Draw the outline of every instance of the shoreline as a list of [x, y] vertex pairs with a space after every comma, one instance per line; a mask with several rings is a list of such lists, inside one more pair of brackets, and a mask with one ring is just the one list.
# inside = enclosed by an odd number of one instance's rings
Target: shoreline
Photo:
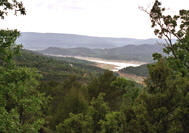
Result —
[[64, 56], [67, 57], [73, 57], [79, 59], [87, 60], [91, 61], [95, 60], [96, 61], [103, 61], [107, 62], [105, 61], [110, 62], [115, 62], [124, 63], [133, 64], [140, 65], [147, 64], [147, 62], [137, 61], [132, 61], [134, 60], [129, 61], [123, 60], [109, 59], [98, 58], [94, 57], [90, 57], [76, 56]]
[[117, 72], [121, 69], [125, 68], [126, 67], [131, 67], [129, 66], [135, 67], [145, 64], [147, 64], [147, 62], [135, 61], [118, 60], [110, 60], [101, 58], [89, 57], [78, 56], [62, 55], [46, 54], [44, 54], [50, 56], [65, 57], [70, 57], [78, 59], [87, 61], [92, 62], [95, 64], [93, 65], [101, 68], [106, 69], [116, 72]]

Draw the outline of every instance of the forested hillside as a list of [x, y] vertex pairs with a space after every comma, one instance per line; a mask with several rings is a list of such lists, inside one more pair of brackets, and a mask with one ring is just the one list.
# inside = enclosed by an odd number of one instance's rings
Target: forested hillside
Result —
[[127, 60], [147, 62], [151, 62], [153, 61], [152, 54], [157, 52], [158, 53], [163, 53], [163, 46], [157, 45], [149, 45], [145, 44], [147, 45], [129, 45], [122, 47], [107, 49], [97, 49], [79, 48], [72, 48], [66, 49], [51, 47], [44, 50], [38, 51], [45, 54], [60, 55], [78, 56], [91, 57], [101, 58], [108, 59], [123, 60]]
[[137, 67], [134, 67], [130, 66], [132, 67], [127, 67], [120, 70], [118, 71], [120, 72], [128, 74], [133, 74], [134, 75], [148, 77], [148, 72], [149, 74], [148, 67], [149, 64], [145, 64]]
[[[79, 115], [75, 117], [84, 117], [83, 115], [87, 113], [89, 117], [92, 121], [92, 117], [96, 118], [100, 120], [99, 116], [94, 116], [90, 116], [88, 113], [96, 113], [89, 108], [93, 108], [97, 111], [101, 111], [94, 106], [101, 105], [104, 110], [101, 115], [104, 115], [112, 110], [117, 110], [122, 103], [123, 99], [121, 98], [127, 93], [132, 93], [132, 88], [137, 92], [142, 90], [142, 85], [137, 84], [134, 82], [125, 80], [124, 78], [118, 77], [114, 73], [109, 71], [105, 71], [96, 67], [91, 66], [91, 62], [88, 62], [71, 58], [66, 58], [48, 57], [41, 54], [37, 52], [22, 50], [21, 55], [15, 58], [16, 64], [23, 67], [32, 67], [37, 68], [42, 75], [39, 87], [38, 88], [39, 91], [46, 94], [51, 99], [48, 104], [48, 108], [45, 109], [45, 118], [48, 125], [43, 127], [40, 131], [55, 132], [69, 132], [72, 130], [71, 127], [67, 127], [67, 129], [62, 128], [64, 121], [68, 121], [73, 115], [69, 113], [78, 114]], [[78, 125], [81, 126], [87, 126], [81, 132], [87, 131], [92, 132], [92, 130], [87, 127], [88, 125]], [[89, 122], [87, 117], [87, 119], [83, 121], [79, 120], [81, 124], [85, 121], [91, 126]], [[93, 126], [94, 130], [100, 130]], [[100, 116], [104, 118], [106, 116]], [[74, 117], [70, 119], [75, 119]], [[67, 124], [63, 126], [68, 126]]]
[[[163, 50], [166, 55], [154, 52], [153, 56], [155, 63], [148, 65], [148, 77], [146, 78], [144, 86], [120, 77], [111, 71], [107, 71], [91, 66], [89, 62], [77, 60], [72, 58], [55, 58], [44, 56], [36, 52], [26, 51], [21, 50], [22, 46], [15, 43], [20, 34], [17, 30], [1, 29], [0, 32], [0, 121], [0, 133], [188, 133], [189, 131], [189, 38], [189, 10], [180, 10], [179, 14], [173, 16], [167, 15], [166, 8], [162, 7], [161, 3], [157, 0], [155, 1], [150, 11], [144, 10], [149, 15], [155, 35], [161, 38], [165, 38], [167, 42]], [[6, 0], [0, 4], [0, 18], [2, 19], [12, 10], [16, 13], [21, 13], [23, 16], [26, 12], [22, 2], [15, 0], [11, 2]], [[172, 42], [172, 36], [177, 37], [177, 43]]]
[[84, 80], [88, 80], [96, 76], [105, 71], [97, 67], [93, 66], [94, 65], [90, 62], [85, 61], [67, 57], [62, 58], [60, 57], [51, 57], [45, 56], [37, 52], [22, 50], [21, 52], [21, 56], [16, 57], [15, 60], [17, 65], [22, 66], [36, 68], [39, 70], [42, 75], [42, 80], [47, 81], [55, 80], [56, 81], [62, 81], [66, 79], [71, 75], [74, 75], [77, 79]]

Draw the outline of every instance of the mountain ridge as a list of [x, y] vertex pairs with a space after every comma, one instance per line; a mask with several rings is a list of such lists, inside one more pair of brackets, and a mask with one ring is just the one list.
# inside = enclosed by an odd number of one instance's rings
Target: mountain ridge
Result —
[[163, 46], [157, 45], [144, 44], [142, 45], [128, 45], [121, 47], [112, 48], [108, 49], [99, 49], [81, 48], [83, 47], [75, 48], [66, 48], [68, 49], [55, 47], [50, 47], [44, 50], [43, 50], [38, 51], [44, 54], [58, 55], [69, 56], [76, 56], [91, 57], [107, 59], [124, 60], [132, 60], [146, 62], [151, 62], [153, 61], [152, 54], [158, 52], [158, 53], [162, 53]]
[[17, 43], [19, 43], [23, 44], [24, 48], [27, 49], [39, 50], [49, 48], [47, 47], [52, 47], [69, 48], [84, 47], [93, 49], [97, 49], [113, 48], [120, 47], [131, 44], [137, 45], [146, 44], [156, 44], [157, 42], [162, 43], [164, 43], [164, 40], [156, 39], [152, 38], [146, 39], [126, 38], [103, 37], [98, 37], [83, 35], [70, 34], [58, 33], [46, 33], [28, 32], [21, 32], [21, 36], [17, 39]]

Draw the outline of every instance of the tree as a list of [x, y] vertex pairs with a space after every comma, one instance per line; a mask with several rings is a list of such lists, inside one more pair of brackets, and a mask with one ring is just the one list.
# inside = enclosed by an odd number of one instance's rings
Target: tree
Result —
[[21, 47], [21, 45], [17, 45], [14, 43], [16, 40], [18, 36], [19, 38], [20, 34], [17, 30], [0, 30], [0, 64], [1, 66], [12, 63], [12, 59], [14, 55], [15, 56], [17, 53], [18, 55], [19, 50]]
[[[179, 15], [175, 15], [173, 16], [165, 14], [166, 9], [161, 7], [161, 3], [157, 0], [155, 2], [152, 8], [149, 12], [145, 10], [149, 15], [152, 23], [152, 27], [155, 28], [154, 33], [160, 38], [164, 38], [166, 42], [164, 52], [168, 54], [168, 56], [163, 56], [157, 53], [153, 55], [157, 62], [149, 66], [149, 76], [146, 82], [146, 87], [142, 93], [138, 96], [131, 107], [125, 111], [126, 119], [131, 118], [127, 123], [132, 127], [136, 124], [135, 129], [130, 128], [130, 131], [153, 132], [184, 132], [184, 133], [189, 131], [188, 125], [189, 123], [187, 119], [189, 115], [189, 105], [187, 100], [189, 96], [189, 46], [189, 11], [185, 10], [180, 10]], [[175, 43], [172, 42], [172, 36], [177, 37], [177, 42]], [[132, 115], [130, 115], [126, 112], [130, 111]], [[142, 108], [143, 112], [140, 112]], [[140, 107], [140, 109], [137, 108]], [[143, 125], [143, 127], [140, 126]]]
[[71, 132], [78, 133], [85, 133], [92, 132], [92, 123], [91, 125], [92, 120], [91, 118], [81, 113], [80, 114], [76, 114], [71, 113], [69, 114], [69, 118], [67, 118], [64, 122], [59, 124], [57, 127], [57, 131], [60, 133], [73, 133]]
[[[85, 90], [82, 86], [82, 84], [77, 81], [76, 76], [72, 75], [68, 78], [68, 79], [62, 82], [55, 82], [53, 81], [46, 83], [41, 84], [43, 89], [43, 92], [46, 92], [47, 96], [49, 96], [52, 98], [49, 103], [49, 107], [47, 111], [46, 109], [47, 116], [46, 114], [46, 118], [49, 122], [49, 126], [51, 130], [55, 131], [57, 126], [64, 123], [65, 120], [69, 118], [69, 114], [71, 113], [75, 115], [86, 112], [88, 108], [88, 101], [85, 94]], [[70, 118], [72, 120], [76, 120], [73, 118], [74, 119]]]
[[[168, 14], [167, 16], [166, 8], [162, 7], [161, 6], [161, 2], [160, 2], [157, 0], [155, 0], [154, 4], [152, 7], [150, 11], [148, 11], [141, 7], [142, 10], [149, 14], [150, 19], [152, 24], [151, 27], [154, 28], [154, 33], [159, 37], [157, 38], [161, 38], [165, 39], [166, 44], [164, 45], [166, 48], [164, 50], [165, 53], [169, 54], [175, 58], [179, 58], [178, 52], [181, 50], [179, 49], [181, 49], [188, 52], [189, 50], [188, 46], [186, 43], [186, 39], [188, 35], [189, 27], [189, 10], [180, 10], [178, 15], [172, 15]], [[173, 37], [176, 37], [178, 42], [180, 42], [174, 44], [172, 40]], [[188, 69], [189, 67], [187, 63], [187, 65], [185, 64]]]
[[119, 112], [115, 111], [117, 112], [108, 112], [110, 113], [106, 114], [105, 119], [100, 121], [100, 122], [102, 126], [100, 127], [102, 127], [102, 131], [100, 132], [105, 133], [110, 133], [123, 132], [122, 121], [122, 116], [121, 112]]
[[[110, 110], [106, 103], [104, 101], [104, 94], [102, 93], [100, 93], [98, 97], [95, 99], [94, 97], [90, 103], [90, 105], [88, 108], [87, 112], [83, 112], [79, 113], [76, 112], [75, 114], [71, 113], [70, 113], [68, 118], [66, 119], [61, 123], [57, 126], [57, 131], [63, 133], [72, 132], [76, 133], [85, 132], [89, 132], [93, 133], [100, 132], [102, 131], [104, 127], [101, 125], [109, 124], [110, 126], [108, 118], [107, 119], [108, 122], [106, 122], [105, 123], [106, 116], [109, 112], [110, 114]], [[105, 125], [107, 126], [109, 125]]]
[[[0, 30], [0, 65], [3, 65], [3, 63], [10, 62], [12, 58], [13, 55], [17, 54], [19, 50], [21, 47], [21, 45], [16, 45], [15, 43], [16, 39], [20, 36], [20, 33], [16, 30]], [[13, 0], [11, 3], [9, 0], [4, 0], [0, 2], [0, 7], [1, 7], [0, 11], [0, 15], [1, 19], [4, 19], [7, 14], [8, 16], [8, 11], [14, 10], [15, 14], [16, 16], [18, 11], [22, 15], [26, 15], [26, 11], [24, 7], [22, 2], [18, 2], [17, 0]]]
[[[38, 80], [41, 76], [36, 69], [29, 68], [16, 66], [13, 61], [13, 57], [18, 54], [21, 47], [21, 45], [16, 45], [15, 42], [18, 37], [19, 37], [20, 33], [16, 30], [0, 30], [0, 102], [1, 100], [0, 107], [0, 132], [3, 133], [7, 132], [12, 133], [21, 132], [19, 133], [32, 132], [38, 132], [39, 129], [43, 127], [44, 120], [42, 110], [45, 106], [47, 102], [47, 99], [42, 92], [41, 94], [37, 89], [38, 84], [39, 84]], [[0, 2], [1, 9], [0, 12], [0, 16], [3, 20], [6, 15], [7, 15], [9, 10], [14, 10], [16, 15], [18, 11], [25, 16], [25, 9], [23, 6], [22, 2], [18, 2], [17, 0], [14, 0], [11, 2], [7, 0], [4, 0]]]
[[89, 97], [90, 99], [94, 98], [92, 97], [97, 98], [100, 93], [104, 93], [105, 94], [104, 98], [105, 102], [107, 102], [109, 107], [113, 110], [117, 110], [122, 100], [122, 96], [126, 91], [125, 89], [128, 85], [126, 80], [121, 78], [117, 78], [112, 71], [105, 71], [104, 73], [97, 78], [93, 79], [89, 85], [88, 86]]
[[17, 0], [12, 0], [12, 2], [11, 2], [8, 0], [2, 0], [0, 3], [0, 7], [1, 7], [0, 11], [0, 15], [1, 19], [4, 19], [6, 15], [7, 15], [9, 10], [11, 11], [12, 9], [15, 13], [16, 16], [18, 11], [19, 12], [20, 12], [21, 15], [26, 15], [26, 12], [25, 7], [24, 7], [22, 2], [20, 0], [20, 2]]
[[106, 114], [108, 114], [110, 110], [108, 106], [107, 107], [107, 103], [104, 102], [104, 95], [105, 95], [104, 93], [100, 93], [98, 97], [95, 99], [94, 97], [92, 100], [90, 104], [92, 105], [89, 106], [88, 113], [87, 115], [91, 117], [93, 121], [92, 122], [92, 132], [94, 133], [102, 131], [102, 127], [101, 122], [103, 120], [105, 120]]
[[0, 108], [1, 112], [0, 116], [1, 120], [0, 125], [0, 130], [2, 133], [7, 132], [37, 132], [43, 125], [44, 121], [43, 117], [42, 110], [45, 107], [47, 100], [44, 95], [37, 90], [38, 81], [37, 80], [40, 76], [36, 70], [30, 68], [20, 67], [14, 66], [16, 67], [6, 68], [0, 67], [0, 102], [1, 100]]

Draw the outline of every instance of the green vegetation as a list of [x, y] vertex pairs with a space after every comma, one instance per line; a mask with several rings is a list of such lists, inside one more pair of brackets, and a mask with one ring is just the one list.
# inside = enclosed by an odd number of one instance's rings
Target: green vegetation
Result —
[[[174, 133], [178, 132], [187, 133], [189, 130], [189, 47], [189, 11], [185, 10], [181, 10], [179, 16], [164, 15], [165, 8], [162, 8], [160, 2], [156, 0], [152, 8], [149, 13], [153, 27], [158, 26], [155, 32], [160, 38], [164, 37], [168, 40], [164, 52], [168, 54], [168, 57], [157, 53], [152, 55], [157, 62], [148, 66], [149, 75], [145, 82], [145, 87], [136, 83], [117, 76], [112, 71], [104, 71], [91, 66], [88, 62], [81, 61], [71, 58], [55, 58], [43, 56], [39, 54], [26, 51], [21, 51], [22, 57], [15, 57], [19, 52], [21, 46], [14, 43], [19, 34], [18, 30], [0, 30], [0, 122], [0, 133], [28, 133], [32, 132], [63, 133], [79, 133], [83, 132], [90, 133], [119, 133], [132, 132], [151, 133], [169, 132]], [[174, 45], [169, 37], [173, 35], [179, 39]], [[180, 29], [176, 31], [178, 25]], [[43, 77], [40, 81], [41, 75]]]
[[[21, 67], [15, 65], [12, 59], [18, 53], [21, 46], [15, 44], [16, 39], [21, 34], [16, 30], [0, 30], [0, 102], [1, 100], [0, 107], [0, 133], [16, 133], [37, 132], [42, 127], [45, 122], [44, 115], [42, 111], [46, 106], [48, 102], [48, 98], [42, 93], [41, 93], [36, 89], [39, 84], [38, 79], [40, 75], [36, 69]], [[15, 14], [18, 10], [21, 14], [25, 14], [25, 10], [21, 3], [16, 1], [16, 0], [11, 3], [10, 4], [8, 0], [4, 0], [6, 1], [1, 2], [1, 6], [0, 15], [2, 19], [7, 14], [9, 10], [15, 10]]]
[[118, 71], [120, 72], [130, 74], [135, 74], [133, 75], [148, 77], [148, 72], [149, 74], [148, 68], [148, 64], [146, 64], [136, 67], [127, 67], [120, 70]]
[[123, 47], [114, 48], [108, 49], [97, 49], [79, 48], [71, 48], [67, 49], [52, 47], [48, 48], [44, 50], [38, 51], [45, 54], [64, 55], [76, 56], [93, 57], [106, 59], [123, 60], [130, 60], [146, 62], [153, 62], [152, 54], [156, 52], [162, 53], [162, 49], [163, 47], [159, 45], [149, 45], [146, 44], [142, 45], [127, 45]]
[[121, 77], [117, 77], [110, 71], [106, 71], [98, 77], [93, 79], [87, 84], [82, 84], [73, 76], [62, 82], [50, 81], [52, 82], [42, 82], [39, 87], [41, 91], [46, 93], [46, 95], [52, 98], [48, 106], [49, 108], [45, 111], [46, 117], [46, 121], [48, 121], [47, 127], [45, 128], [54, 132], [83, 132], [87, 131], [92, 132], [98, 132], [102, 130], [102, 123], [107, 124], [105, 120], [107, 114], [111, 116], [108, 117], [113, 117], [109, 113], [112, 113], [117, 116], [114, 112], [118, 112], [120, 110], [124, 100], [125, 100], [126, 95], [131, 95], [132, 92], [135, 96], [142, 90], [142, 86], [137, 84], [132, 81], [128, 81]]
[[58, 81], [62, 81], [66, 79], [71, 75], [73, 75], [77, 77], [77, 79], [84, 80], [88, 80], [98, 75], [104, 71], [104, 70], [101, 69], [97, 67], [92, 66], [92, 63], [90, 62], [85, 61], [72, 58], [64, 57], [66, 58], [56, 57], [51, 57], [45, 56], [37, 52], [22, 50], [21, 52], [21, 56], [15, 58], [16, 63], [20, 66], [33, 67], [37, 68], [43, 76], [42, 79], [44, 81], [48, 81], [53, 80]]
[[[102, 93], [103, 99], [108, 109], [115, 110], [119, 109], [123, 101], [123, 96], [132, 88], [142, 88], [142, 86], [137, 84], [132, 81], [128, 81], [122, 78], [118, 77], [112, 72], [103, 70], [93, 66], [88, 62], [71, 58], [66, 58], [48, 57], [40, 54], [36, 52], [26, 51], [21, 51], [21, 56], [15, 58], [16, 63], [20, 66], [29, 67], [34, 67], [40, 70], [40, 73], [44, 76], [41, 78], [41, 82], [37, 89], [42, 93], [46, 93], [46, 97], [51, 97], [51, 100], [49, 101], [48, 108], [43, 112], [45, 116], [46, 122], [45, 126], [40, 130], [43, 131], [53, 132], [56, 131], [72, 131], [68, 126], [67, 129], [61, 128], [66, 125], [62, 125], [64, 121], [68, 124], [69, 119], [75, 119], [75, 117], [83, 117], [83, 121], [86, 116], [92, 122], [90, 115], [84, 116], [90, 111], [91, 103], [95, 99]], [[89, 129], [87, 124], [85, 131], [92, 131], [92, 129]], [[97, 129], [90, 125], [93, 130]], [[98, 123], [101, 119], [95, 122]], [[72, 116], [74, 118], [68, 118]], [[76, 114], [80, 114], [79, 116]], [[69, 65], [72, 64], [72, 66]]]

